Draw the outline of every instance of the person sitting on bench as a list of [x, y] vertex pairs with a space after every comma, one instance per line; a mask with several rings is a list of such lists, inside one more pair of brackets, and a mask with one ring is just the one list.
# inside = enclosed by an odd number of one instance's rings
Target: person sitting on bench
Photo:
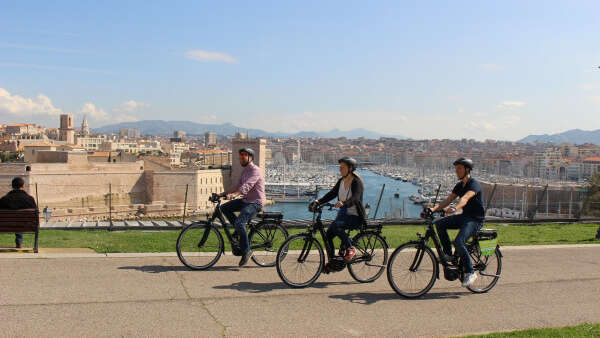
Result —
[[[20, 177], [15, 177], [12, 181], [12, 187], [13, 189], [0, 199], [0, 209], [5, 210], [35, 209], [38, 209], [34, 198], [25, 192], [23, 188], [24, 186], [24, 180]], [[23, 237], [22, 233], [15, 233], [15, 240], [16, 248], [22, 248]]]

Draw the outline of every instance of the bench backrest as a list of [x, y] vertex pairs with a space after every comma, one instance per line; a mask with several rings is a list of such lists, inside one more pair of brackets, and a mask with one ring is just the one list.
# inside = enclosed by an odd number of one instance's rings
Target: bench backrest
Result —
[[37, 209], [23, 209], [21, 210], [0, 210], [0, 232], [35, 232], [39, 231], [39, 214]]

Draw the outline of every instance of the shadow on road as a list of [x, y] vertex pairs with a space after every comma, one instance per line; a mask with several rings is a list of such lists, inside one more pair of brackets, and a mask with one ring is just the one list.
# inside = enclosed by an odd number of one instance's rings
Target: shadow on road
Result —
[[457, 299], [463, 296], [471, 294], [470, 292], [441, 292], [439, 293], [429, 293], [419, 298], [413, 299], [404, 298], [394, 293], [353, 293], [342, 295], [331, 295], [330, 298], [335, 299], [339, 299], [348, 301], [352, 303], [367, 305], [373, 304], [379, 301], [388, 300], [398, 300], [413, 301], [437, 299]]
[[[261, 283], [245, 282], [236, 282], [229, 285], [214, 286], [215, 289], [226, 290], [236, 290], [244, 292], [255, 293], [263, 293], [272, 291], [276, 290], [289, 289], [293, 289], [282, 282]], [[318, 282], [306, 288], [312, 288], [323, 289], [333, 285], [345, 285], [358, 284], [355, 282]]]
[[[117, 269], [124, 270], [137, 270], [142, 272], [151, 273], [160, 273], [174, 271], [194, 271], [182, 265], [169, 266], [155, 265], [149, 265], [145, 266], [122, 266]], [[238, 271], [241, 269], [237, 266], [215, 266], [203, 271]], [[261, 268], [258, 266], [247, 266], [242, 269], [255, 268]], [[202, 271], [201, 269], [197, 271]]]

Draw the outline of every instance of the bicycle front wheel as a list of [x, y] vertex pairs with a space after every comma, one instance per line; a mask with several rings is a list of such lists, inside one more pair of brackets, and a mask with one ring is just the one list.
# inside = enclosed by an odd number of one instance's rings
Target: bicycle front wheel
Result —
[[357, 281], [363, 283], [373, 282], [380, 277], [386, 267], [388, 259], [388, 247], [386, 242], [379, 234], [366, 232], [358, 235], [352, 240], [356, 250], [356, 254], [351, 263], [347, 265], [350, 275]]
[[176, 249], [180, 261], [186, 266], [194, 270], [202, 270], [207, 269], [214, 265], [220, 258], [224, 250], [224, 245], [222, 236], [215, 227], [210, 224], [200, 223], [193, 223], [182, 230], [177, 240]]
[[298, 288], [309, 286], [317, 280], [324, 266], [325, 260], [323, 249], [317, 240], [309, 234], [301, 234], [290, 237], [286, 240], [278, 250], [276, 261], [276, 265], [278, 274], [284, 283], [291, 287]]
[[501, 273], [502, 265], [501, 255], [499, 247], [498, 245], [493, 255], [487, 256], [482, 255], [478, 245], [470, 254], [474, 270], [478, 278], [469, 286], [466, 288], [475, 293], [485, 293], [492, 289], [498, 281]]
[[261, 223], [251, 230], [249, 237], [250, 245], [253, 252], [252, 260], [259, 266], [268, 267], [275, 266], [275, 263], [278, 249], [288, 237], [288, 232], [283, 226], [273, 223]]
[[435, 282], [438, 272], [438, 263], [431, 249], [422, 242], [409, 242], [402, 245], [395, 250], [390, 258], [387, 268], [387, 272], [388, 282], [395, 292], [401, 296], [408, 298], [414, 298], [422, 296], [432, 288]]

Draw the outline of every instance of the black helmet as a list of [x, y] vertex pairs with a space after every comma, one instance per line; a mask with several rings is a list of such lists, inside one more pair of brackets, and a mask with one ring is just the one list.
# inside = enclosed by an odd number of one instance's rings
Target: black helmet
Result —
[[455, 166], [460, 164], [461, 165], [472, 170], [473, 168], [473, 163], [471, 159], [463, 157], [461, 157], [459, 158], [453, 162], [454, 167]]
[[237, 152], [240, 154], [245, 153], [249, 155], [247, 156], [252, 156], [250, 157], [254, 158], [254, 151], [250, 148], [242, 148]]
[[357, 169], [358, 162], [353, 158], [348, 156], [344, 156], [338, 160], [338, 163], [346, 163], [349, 167], [353, 167], [352, 168], [351, 172]]

